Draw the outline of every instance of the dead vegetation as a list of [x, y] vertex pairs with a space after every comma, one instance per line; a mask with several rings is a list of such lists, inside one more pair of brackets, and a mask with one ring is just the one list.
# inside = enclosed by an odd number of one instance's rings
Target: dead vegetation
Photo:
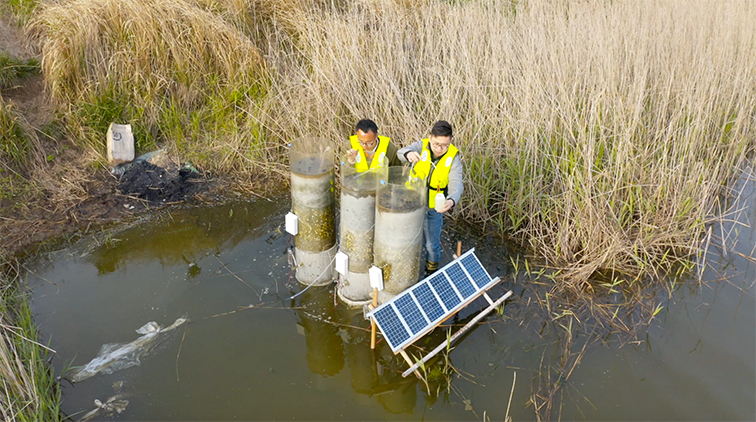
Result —
[[[540, 302], [554, 325], [572, 336], [571, 327], [589, 320], [597, 330], [629, 335], [661, 310], [648, 286], [703, 267], [713, 225], [732, 215], [725, 199], [739, 195], [729, 187], [750, 164], [756, 149], [756, 96], [752, 77], [756, 58], [755, 8], [747, 1], [718, 2], [616, 1], [558, 2], [446, 1], [198, 0], [76, 0], [12, 3], [40, 47], [44, 85], [61, 118], [57, 127], [22, 115], [4, 92], [0, 107], [3, 141], [0, 156], [0, 222], [0, 257], [21, 246], [126, 215], [104, 161], [104, 132], [111, 121], [134, 123], [141, 153], [165, 146], [174, 162], [190, 161], [205, 171], [231, 173], [247, 180], [260, 174], [286, 174], [287, 143], [301, 135], [328, 138], [339, 152], [356, 119], [369, 117], [377, 121], [383, 133], [404, 144], [424, 136], [430, 124], [440, 118], [451, 120], [465, 160], [467, 193], [457, 215], [521, 240], [555, 271]], [[566, 359], [552, 370], [532, 398], [538, 414], [550, 414], [554, 396], [581, 358], [580, 348], [565, 338]], [[557, 301], [569, 306], [550, 309]]]

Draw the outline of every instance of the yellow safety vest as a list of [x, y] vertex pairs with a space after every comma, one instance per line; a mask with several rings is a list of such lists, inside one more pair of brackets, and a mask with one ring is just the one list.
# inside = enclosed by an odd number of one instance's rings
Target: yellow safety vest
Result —
[[446, 153], [440, 157], [434, 169], [432, 169], [432, 153], [429, 148], [429, 139], [425, 138], [422, 142], [421, 160], [416, 163], [413, 168], [413, 177], [418, 177], [424, 179], [426, 179], [430, 173], [430, 177], [427, 182], [429, 198], [428, 203], [429, 208], [435, 208], [435, 195], [439, 192], [443, 192], [445, 196], [448, 190], [449, 176], [451, 166], [454, 159], [458, 152], [458, 150], [454, 145], [450, 145]]
[[358, 172], [362, 172], [379, 167], [384, 163], [390, 139], [389, 137], [382, 136], [378, 136], [378, 145], [376, 149], [374, 157], [369, 165], [364, 151], [356, 135], [352, 135], [350, 138], [351, 148], [358, 151], [358, 155], [355, 162], [355, 168]]

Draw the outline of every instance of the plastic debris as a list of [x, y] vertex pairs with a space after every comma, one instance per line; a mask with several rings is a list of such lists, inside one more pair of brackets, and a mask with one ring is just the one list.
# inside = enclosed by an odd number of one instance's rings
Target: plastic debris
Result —
[[161, 341], [166, 338], [163, 334], [171, 331], [189, 319], [182, 317], [176, 320], [173, 324], [165, 328], [160, 327], [156, 322], [151, 321], [139, 328], [136, 332], [144, 335], [127, 344], [111, 343], [102, 346], [97, 356], [84, 366], [77, 369], [67, 378], [72, 382], [79, 382], [89, 378], [99, 373], [107, 374], [141, 364], [141, 357], [146, 355]]
[[95, 408], [84, 415], [78, 422], [84, 422], [89, 421], [98, 416], [102, 415], [107, 416], [111, 416], [115, 413], [119, 414], [123, 412], [129, 404], [129, 400], [123, 400], [121, 395], [116, 395], [111, 397], [104, 403], [97, 399], [94, 400]]
[[130, 124], [121, 124], [111, 123], [106, 135], [107, 141], [107, 157], [109, 162], [114, 164], [133, 161], [135, 153], [133, 132]]
[[145, 162], [149, 162], [153, 158], [158, 155], [166, 151], [164, 148], [158, 150], [149, 152], [141, 155], [132, 161], [119, 163], [111, 170], [111, 173], [116, 176], [120, 176], [124, 174], [134, 163]]

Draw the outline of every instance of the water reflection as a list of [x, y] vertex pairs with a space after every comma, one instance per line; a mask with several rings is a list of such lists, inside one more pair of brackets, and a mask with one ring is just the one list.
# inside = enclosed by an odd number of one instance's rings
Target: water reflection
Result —
[[308, 367], [315, 374], [331, 377], [343, 371], [345, 360], [348, 366], [351, 388], [356, 393], [369, 397], [375, 397], [385, 410], [395, 414], [410, 413], [415, 409], [417, 401], [417, 381], [416, 377], [402, 378], [401, 373], [406, 365], [403, 359], [391, 353], [390, 348], [380, 345], [374, 350], [370, 349], [370, 324], [364, 318], [361, 310], [350, 309], [339, 303], [334, 301], [333, 290], [328, 288], [308, 289], [299, 296], [293, 306], [297, 310], [300, 333], [306, 337], [306, 352]]
[[308, 366], [312, 372], [326, 376], [333, 376], [339, 373], [344, 367], [344, 351], [341, 333], [344, 331], [334, 324], [339, 321], [333, 300], [328, 289], [309, 289], [297, 298], [294, 308], [302, 308], [297, 311], [299, 318], [299, 326], [306, 339], [307, 348], [306, 352]]
[[[266, 224], [269, 220], [260, 217], [269, 215], [281, 207], [272, 202], [260, 201], [253, 208], [249, 203], [237, 202], [206, 208], [200, 213], [187, 209], [179, 209], [165, 212], [158, 216], [158, 220], [145, 223], [149, 230], [128, 230], [107, 236], [102, 240], [104, 246], [92, 250], [90, 259], [98, 270], [99, 276], [111, 273], [122, 268], [127, 264], [156, 260], [166, 267], [183, 262], [188, 266], [187, 273], [188, 277], [195, 277], [202, 272], [196, 261], [209, 254], [219, 255], [223, 250], [232, 249]], [[282, 235], [280, 228], [267, 236], [273, 239]]]

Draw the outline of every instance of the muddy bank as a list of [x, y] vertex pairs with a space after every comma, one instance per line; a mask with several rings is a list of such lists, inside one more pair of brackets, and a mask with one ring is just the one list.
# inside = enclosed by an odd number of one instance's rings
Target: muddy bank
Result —
[[[137, 163], [121, 176], [117, 176], [105, 169], [87, 172], [78, 170], [67, 176], [61, 164], [67, 157], [61, 157], [56, 166], [29, 176], [44, 190], [21, 197], [0, 198], [0, 238], [2, 242], [0, 250], [11, 256], [23, 256], [37, 252], [41, 247], [49, 242], [65, 241], [71, 236], [88, 233], [114, 223], [127, 221], [160, 208], [175, 206], [209, 204], [247, 195], [265, 196], [285, 183], [282, 179], [266, 176], [242, 176], [227, 174], [210, 174], [181, 167], [167, 168], [147, 162]], [[63, 192], [70, 177], [76, 184], [75, 193]], [[70, 168], [78, 165], [78, 160], [71, 158], [65, 166]], [[77, 155], [73, 147], [63, 155]], [[53, 185], [53, 178], [58, 181]]]

